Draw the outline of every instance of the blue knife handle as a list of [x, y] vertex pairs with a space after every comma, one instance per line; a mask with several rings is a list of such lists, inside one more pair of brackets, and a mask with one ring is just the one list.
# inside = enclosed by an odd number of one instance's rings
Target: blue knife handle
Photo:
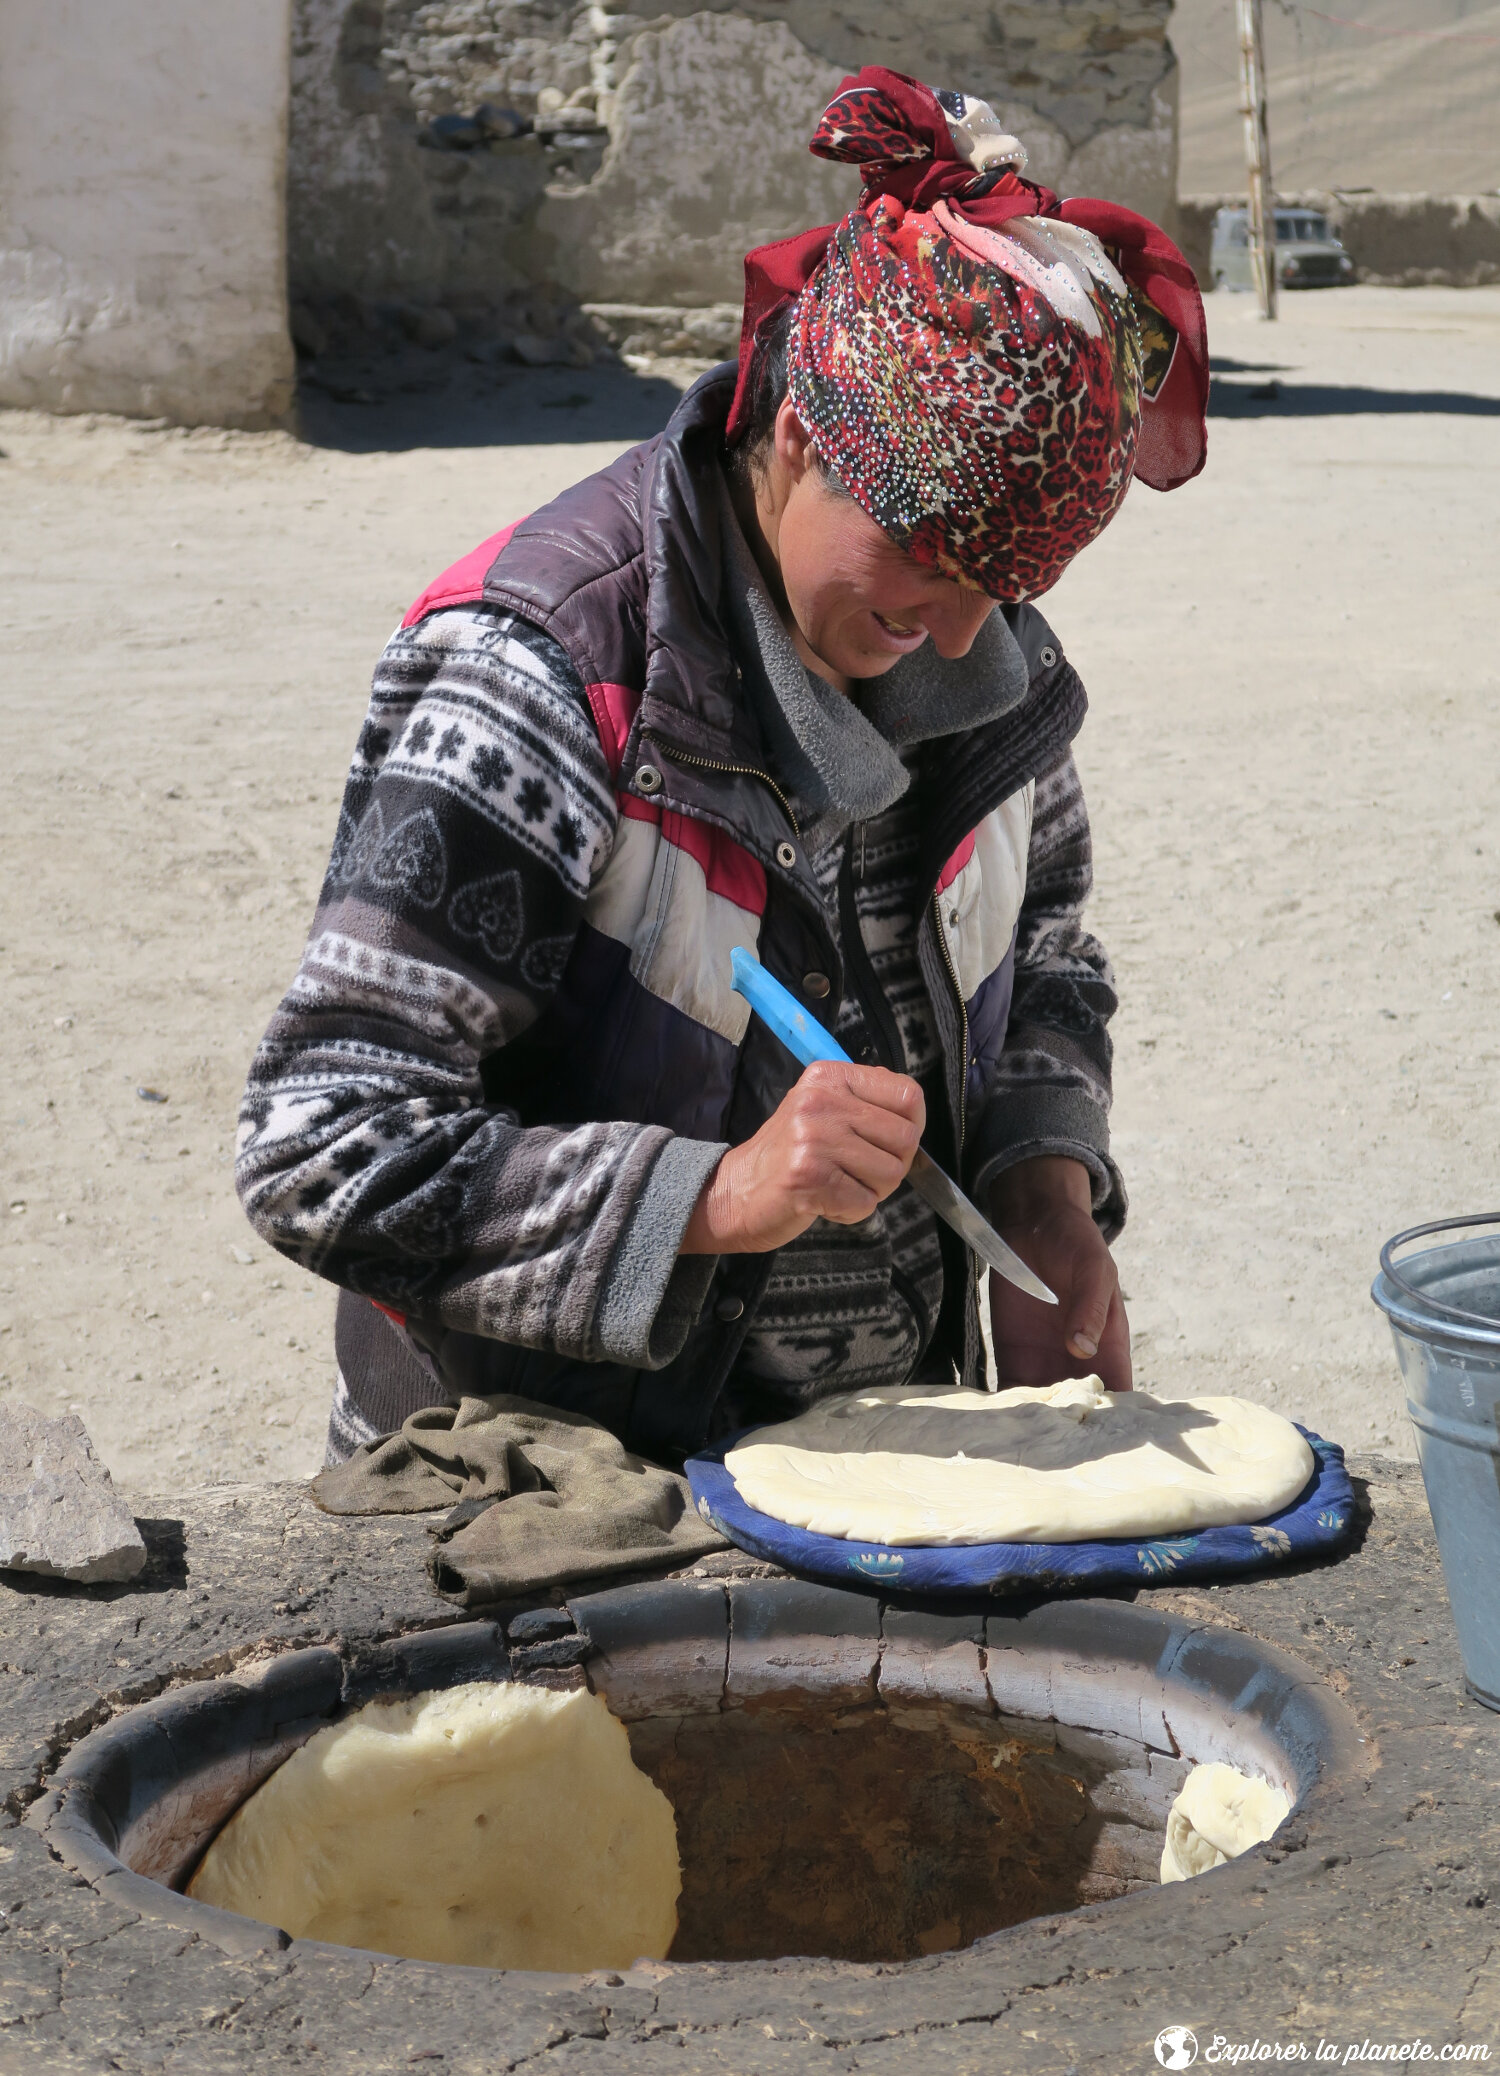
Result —
[[829, 1033], [751, 954], [737, 947], [731, 953], [732, 986], [804, 1066], [820, 1061], [849, 1062], [849, 1056]]

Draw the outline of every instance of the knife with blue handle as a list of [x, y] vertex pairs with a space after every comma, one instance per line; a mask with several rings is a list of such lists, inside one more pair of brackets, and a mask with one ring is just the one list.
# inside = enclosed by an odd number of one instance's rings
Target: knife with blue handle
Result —
[[[1057, 1304], [1056, 1296], [995, 1231], [945, 1173], [919, 1147], [906, 1178], [915, 1193], [952, 1227], [982, 1261], [1024, 1292], [1047, 1303]], [[737, 947], [731, 953], [732, 985], [804, 1067], [818, 1061], [853, 1062], [829, 1032], [752, 955]]]

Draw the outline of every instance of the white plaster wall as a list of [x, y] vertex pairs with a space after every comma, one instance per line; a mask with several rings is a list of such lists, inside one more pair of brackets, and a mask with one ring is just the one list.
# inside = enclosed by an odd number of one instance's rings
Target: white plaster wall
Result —
[[289, 59], [289, 0], [0, 0], [0, 402], [67, 412], [100, 410], [197, 423], [255, 426], [286, 422], [295, 371], [286, 318], [284, 181]]

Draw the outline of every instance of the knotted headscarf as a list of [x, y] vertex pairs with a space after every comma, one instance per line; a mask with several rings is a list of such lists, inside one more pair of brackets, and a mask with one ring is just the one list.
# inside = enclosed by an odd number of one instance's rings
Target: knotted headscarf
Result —
[[811, 140], [815, 154], [860, 164], [861, 202], [843, 221], [747, 254], [739, 382], [727, 432], [731, 443], [745, 429], [755, 337], [766, 321], [795, 297], [788, 352], [789, 394], [823, 461], [889, 537], [924, 564], [1007, 602], [1040, 595], [1113, 517], [1134, 475], [1159, 489], [1177, 488], [1204, 465], [1208, 360], [1202, 304], [1191, 268], [1175, 244], [1149, 220], [1108, 202], [1058, 196], [1021, 176], [1026, 154], [983, 102], [935, 92], [886, 68], [868, 67], [844, 82]]

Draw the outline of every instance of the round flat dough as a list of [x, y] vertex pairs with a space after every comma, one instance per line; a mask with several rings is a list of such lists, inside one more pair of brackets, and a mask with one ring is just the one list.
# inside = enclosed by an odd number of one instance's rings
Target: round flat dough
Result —
[[901, 1388], [830, 1398], [792, 1421], [761, 1429], [726, 1455], [726, 1467], [746, 1502], [770, 1517], [828, 1536], [889, 1546], [1088, 1541], [1103, 1538], [1147, 1538], [1262, 1520], [1293, 1502], [1314, 1474], [1313, 1452], [1289, 1420], [1251, 1403], [1223, 1396], [1161, 1402], [1143, 1392], [1110, 1393], [1094, 1377], [1038, 1388], [1015, 1388], [995, 1394]]
[[633, 1761], [626, 1732], [600, 1697], [583, 1690], [559, 1692], [515, 1684], [476, 1684], [365, 1706], [304, 1745], [239, 1809], [212, 1844], [190, 1886], [190, 1895], [303, 1936], [423, 1960], [492, 1967], [566, 1971], [630, 1967], [637, 1958], [664, 1959], [676, 1931], [680, 1873], [672, 1806]]
[[1195, 1765], [1169, 1811], [1160, 1874], [1162, 1883], [1192, 1878], [1236, 1857], [1252, 1845], [1270, 1838], [1291, 1810], [1290, 1798], [1280, 1789], [1222, 1762]]

